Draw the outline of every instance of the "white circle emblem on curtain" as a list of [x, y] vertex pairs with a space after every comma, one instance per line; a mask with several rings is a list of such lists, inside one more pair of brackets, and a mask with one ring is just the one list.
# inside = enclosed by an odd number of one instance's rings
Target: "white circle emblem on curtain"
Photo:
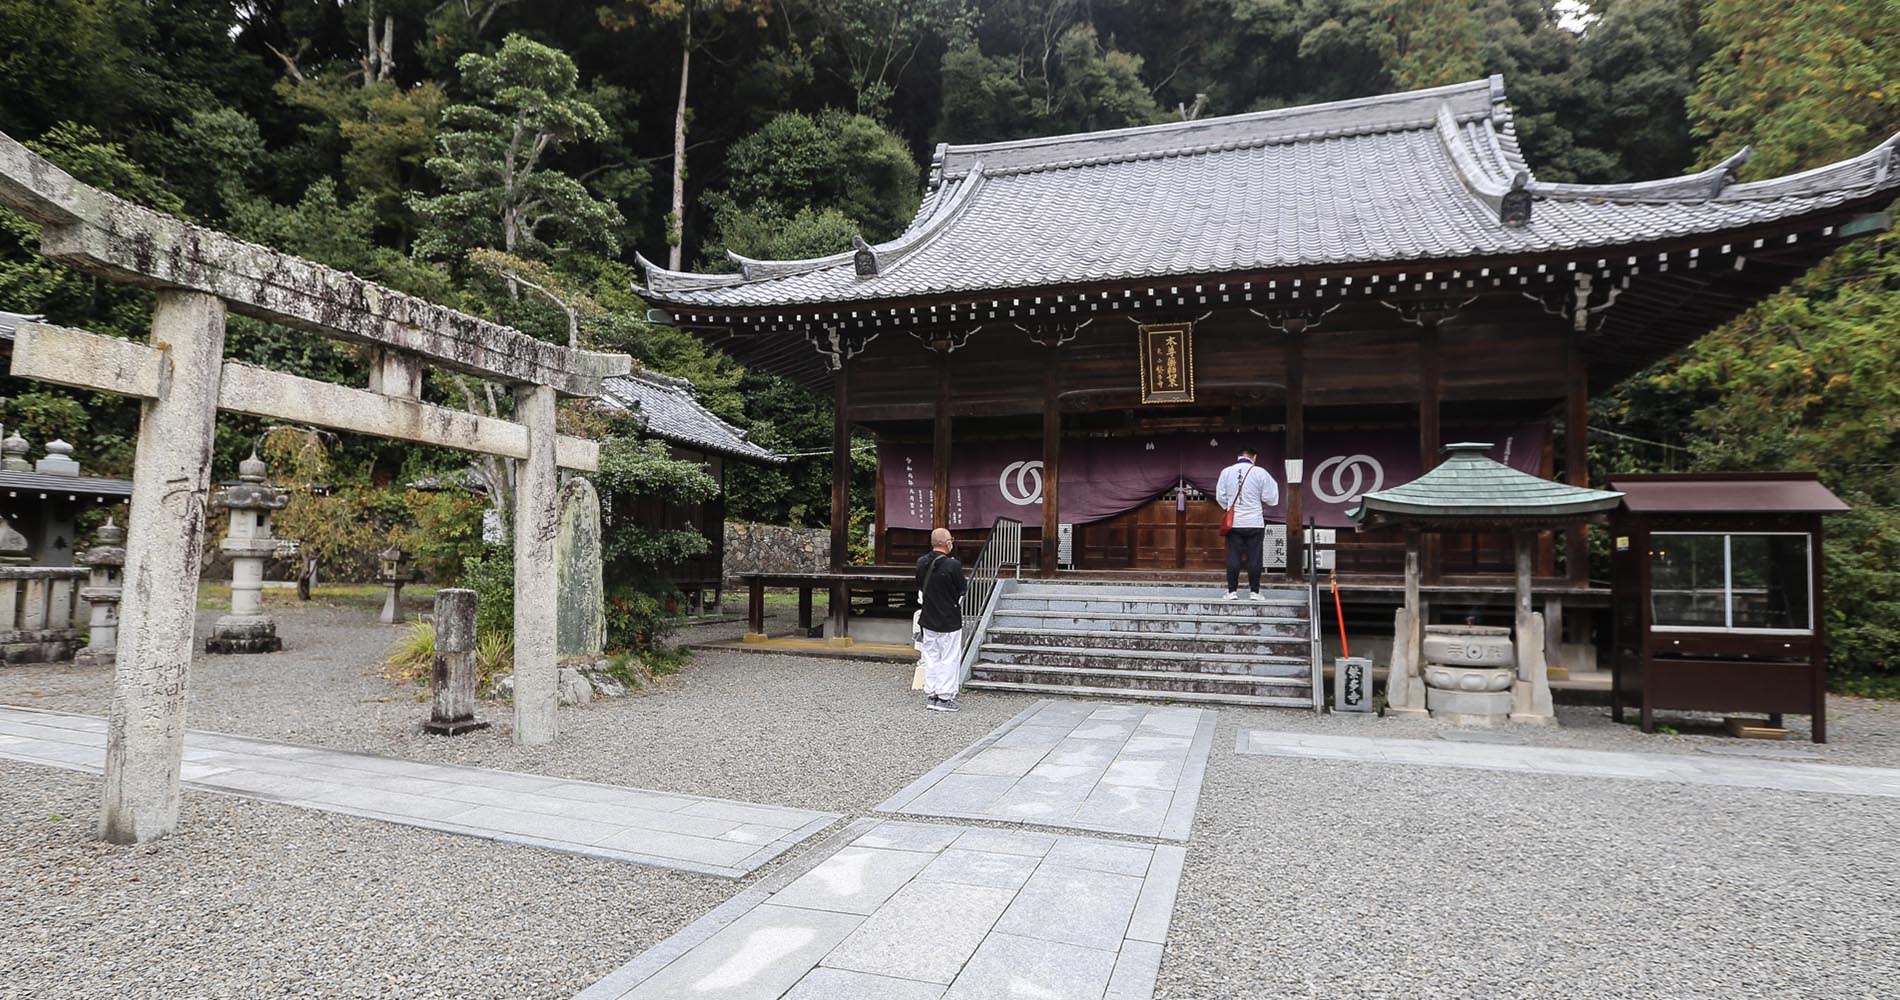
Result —
[[1041, 503], [1043, 486], [1042, 477], [1043, 461], [1016, 461], [1004, 468], [998, 480], [999, 489], [1004, 499], [1013, 505], [1024, 506]]
[[[1382, 465], [1369, 455], [1356, 454], [1348, 456], [1335, 456], [1324, 461], [1315, 469], [1312, 479], [1312, 489], [1316, 498], [1331, 505], [1348, 502], [1368, 493], [1377, 491], [1383, 486], [1384, 472]], [[1326, 480], [1330, 469], [1330, 483]]]

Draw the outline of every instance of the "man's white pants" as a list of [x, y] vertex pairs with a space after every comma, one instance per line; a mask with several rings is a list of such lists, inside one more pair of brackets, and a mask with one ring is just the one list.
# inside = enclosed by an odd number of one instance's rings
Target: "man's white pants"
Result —
[[924, 690], [928, 695], [949, 699], [956, 696], [960, 681], [960, 658], [961, 631], [939, 632], [924, 629], [921, 653], [925, 671]]

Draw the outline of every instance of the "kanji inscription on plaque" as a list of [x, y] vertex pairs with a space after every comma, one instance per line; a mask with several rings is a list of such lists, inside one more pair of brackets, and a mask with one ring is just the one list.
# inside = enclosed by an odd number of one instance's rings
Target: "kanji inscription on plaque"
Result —
[[1194, 401], [1194, 376], [1191, 322], [1140, 325], [1141, 403], [1181, 403]]

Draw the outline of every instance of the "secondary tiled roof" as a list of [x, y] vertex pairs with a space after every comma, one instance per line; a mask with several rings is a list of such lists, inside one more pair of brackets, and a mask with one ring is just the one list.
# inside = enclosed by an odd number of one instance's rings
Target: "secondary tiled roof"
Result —
[[1523, 520], [1585, 517], [1615, 509], [1623, 493], [1574, 486], [1530, 475], [1488, 458], [1485, 453], [1492, 445], [1484, 443], [1449, 444], [1449, 456], [1440, 465], [1408, 483], [1362, 496], [1360, 508], [1348, 513], [1357, 522], [1457, 518]]
[[1851, 508], [1821, 483], [1817, 474], [1810, 472], [1730, 472], [1726, 473], [1636, 474], [1611, 476], [1610, 485], [1626, 494], [1622, 503], [1628, 510], [1640, 513], [1808, 513], [1827, 514], [1848, 512]]
[[598, 399], [604, 406], [638, 412], [644, 418], [646, 431], [656, 437], [687, 448], [758, 462], [783, 463], [783, 457], [746, 439], [745, 433], [708, 411], [698, 400], [689, 381], [636, 368], [630, 375], [606, 377]]
[[[1113, 131], [938, 149], [925, 202], [908, 231], [873, 248], [875, 274], [861, 276], [855, 252], [779, 263], [736, 257], [738, 274], [692, 274], [666, 270], [644, 260], [647, 295], [657, 302], [683, 307], [738, 308], [897, 299], [1111, 281], [1339, 265], [1578, 251], [1730, 230], [1822, 210], [1900, 187], [1900, 136], [1861, 156], [1801, 174], [1750, 183], [1731, 183], [1747, 152], [1702, 173], [1644, 183], [1605, 186], [1537, 182], [1519, 149], [1501, 77], [1387, 96]], [[1524, 196], [1529, 195], [1529, 219], [1516, 225]]]
[[45, 316], [31, 314], [23, 314], [0, 310], [0, 340], [14, 340], [18, 325], [25, 322], [44, 322]]
[[29, 492], [51, 496], [57, 494], [102, 498], [131, 496], [133, 484], [130, 480], [82, 475], [65, 475], [30, 471], [0, 470], [0, 491]]

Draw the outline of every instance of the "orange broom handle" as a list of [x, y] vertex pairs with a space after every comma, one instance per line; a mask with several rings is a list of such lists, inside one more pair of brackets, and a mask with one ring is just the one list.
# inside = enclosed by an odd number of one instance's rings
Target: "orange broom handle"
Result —
[[1335, 603], [1336, 620], [1338, 624], [1342, 648], [1342, 656], [1350, 658], [1350, 654], [1344, 622], [1340, 593], [1337, 582], [1336, 571], [1329, 571], [1329, 575], [1332, 593]]

